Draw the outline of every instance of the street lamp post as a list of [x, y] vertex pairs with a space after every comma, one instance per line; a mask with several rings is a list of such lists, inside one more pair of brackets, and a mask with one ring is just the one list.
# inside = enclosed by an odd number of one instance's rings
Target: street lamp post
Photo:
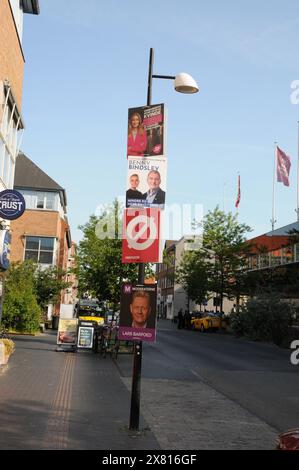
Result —
[[[131, 399], [130, 422], [129, 428], [132, 430], [139, 430], [140, 402], [140, 386], [141, 376], [142, 354], [142, 341], [134, 341], [134, 354], [133, 365], [132, 386]], [[151, 106], [152, 96], [152, 78], [174, 80], [174, 87], [177, 92], [192, 94], [199, 91], [197, 84], [193, 78], [189, 74], [181, 73], [175, 76], [161, 75], [153, 75], [154, 49], [150, 48], [147, 97], [147, 106]], [[138, 282], [139, 285], [144, 284], [145, 276], [145, 263], [139, 263]]]

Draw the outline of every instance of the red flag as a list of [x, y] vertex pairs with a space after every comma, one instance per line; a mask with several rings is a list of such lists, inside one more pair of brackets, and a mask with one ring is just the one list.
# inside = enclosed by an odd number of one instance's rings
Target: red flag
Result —
[[289, 174], [291, 165], [291, 161], [289, 156], [287, 156], [277, 145], [277, 182], [282, 182], [285, 186], [289, 186]]
[[236, 208], [238, 208], [240, 201], [241, 196], [240, 183], [240, 175], [238, 175], [238, 192], [237, 199], [235, 205]]

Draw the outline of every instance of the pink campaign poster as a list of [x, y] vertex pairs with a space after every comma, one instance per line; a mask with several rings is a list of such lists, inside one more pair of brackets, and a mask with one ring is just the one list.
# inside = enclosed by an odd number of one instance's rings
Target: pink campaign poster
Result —
[[127, 156], [136, 157], [158, 157], [165, 156], [165, 121], [164, 104], [153, 105], [129, 109], [128, 122], [127, 152]]
[[157, 284], [147, 284], [135, 286], [131, 284], [126, 283], [122, 285], [120, 314], [119, 333], [119, 339], [129, 341], [136, 340], [150, 342], [154, 342], [156, 338], [156, 315], [157, 293]]

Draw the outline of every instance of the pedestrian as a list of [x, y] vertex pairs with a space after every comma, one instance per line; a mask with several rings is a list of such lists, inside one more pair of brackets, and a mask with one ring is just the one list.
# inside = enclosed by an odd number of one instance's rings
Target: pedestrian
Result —
[[186, 327], [187, 329], [191, 329], [191, 322], [192, 316], [190, 312], [188, 311], [187, 310], [186, 317]]
[[184, 328], [183, 327], [183, 313], [182, 308], [181, 308], [178, 313], [178, 329]]
[[192, 328], [191, 327], [191, 316], [189, 311], [187, 310], [185, 310], [184, 319], [184, 327], [188, 329]]

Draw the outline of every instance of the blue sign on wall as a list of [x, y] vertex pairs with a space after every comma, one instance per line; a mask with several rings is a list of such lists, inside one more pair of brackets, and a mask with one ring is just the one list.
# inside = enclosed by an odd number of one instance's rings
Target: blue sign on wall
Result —
[[10, 232], [6, 230], [1, 230], [0, 233], [0, 267], [5, 270], [7, 270], [8, 269], [10, 264], [9, 257], [10, 250], [11, 236]]
[[24, 213], [25, 209], [25, 200], [22, 194], [15, 190], [5, 190], [0, 193], [0, 217], [6, 220], [14, 220], [20, 217]]

